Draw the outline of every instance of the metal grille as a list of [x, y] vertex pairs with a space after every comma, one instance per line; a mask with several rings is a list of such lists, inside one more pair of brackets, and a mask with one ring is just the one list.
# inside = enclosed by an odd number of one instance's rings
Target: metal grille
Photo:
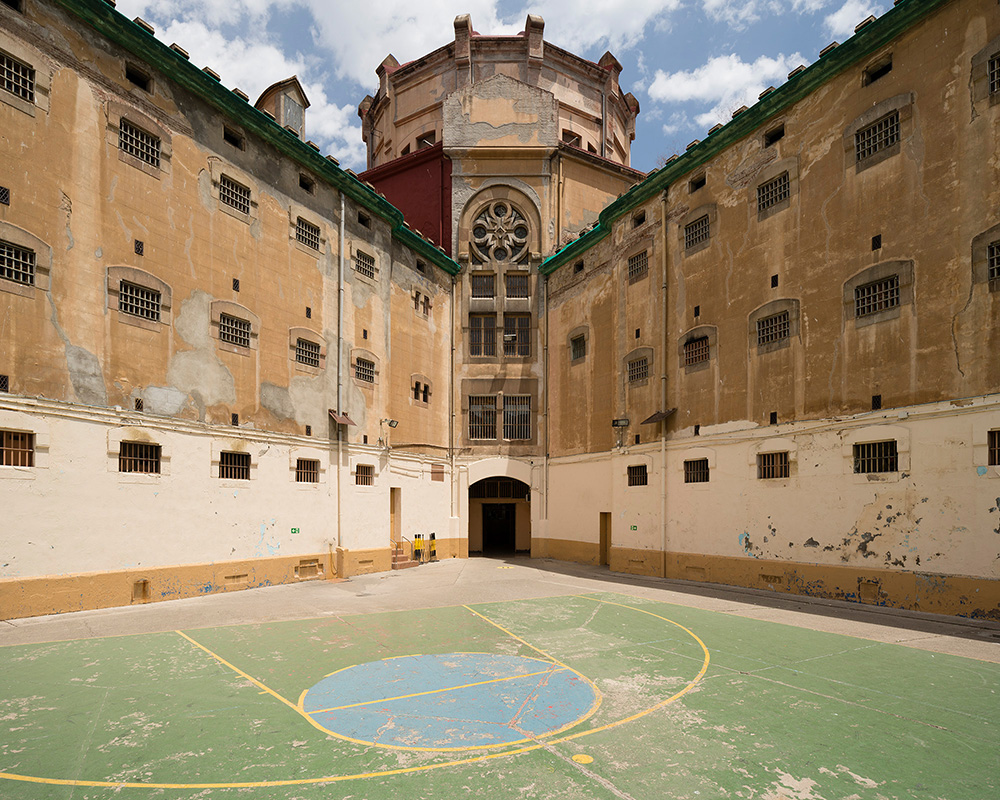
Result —
[[313, 249], [320, 250], [320, 228], [299, 216], [296, 223], [296, 239], [301, 243]]
[[495, 315], [470, 315], [470, 356], [496, 356], [496, 340]]
[[993, 430], [988, 432], [988, 465], [995, 466], [1000, 465], [1000, 430]]
[[119, 472], [126, 473], [136, 473], [159, 474], [161, 470], [161, 445], [139, 442], [121, 441], [120, 445], [119, 460]]
[[900, 137], [899, 116], [898, 111], [894, 111], [855, 133], [856, 159], [859, 162], [897, 143]]
[[649, 373], [648, 358], [642, 357], [628, 362], [627, 369], [628, 383], [634, 383], [647, 379]]
[[528, 485], [516, 479], [504, 478], [488, 478], [476, 482], [469, 487], [469, 497], [476, 499], [529, 499], [531, 490]]
[[3, 373], [0, 377], [0, 393], [5, 393], [9, 392], [9, 376]]
[[710, 476], [709, 464], [707, 458], [702, 459], [688, 460], [684, 461], [684, 483], [709, 482]]
[[705, 336], [690, 340], [684, 344], [684, 362], [685, 366], [689, 366], [694, 365], [708, 361], [710, 357], [709, 337]]
[[790, 338], [790, 319], [788, 310], [760, 319], [756, 322], [758, 346]]
[[121, 312], [153, 321], [160, 322], [161, 308], [161, 292], [127, 282], [121, 280], [119, 288], [119, 298], [118, 307]]
[[219, 324], [219, 339], [224, 342], [230, 343], [239, 346], [249, 348], [251, 335], [251, 322], [225, 314], [221, 314]]
[[757, 475], [758, 479], [788, 478], [790, 473], [789, 470], [789, 456], [788, 452], [774, 452], [770, 453], [761, 453], [757, 455]]
[[893, 440], [857, 444], [853, 445], [854, 465], [854, 472], [861, 474], [894, 472], [898, 471], [897, 441]]
[[504, 355], [511, 357], [525, 357], [530, 355], [530, 315], [524, 314], [504, 314]]
[[631, 465], [627, 466], [627, 480], [628, 486], [644, 486], [648, 484], [647, 466], [644, 463], [639, 465]]
[[708, 215], [706, 214], [685, 226], [685, 248], [689, 248], [708, 240], [710, 235], [710, 223]]
[[861, 317], [877, 313], [900, 305], [900, 299], [899, 278], [897, 274], [891, 277], [856, 287], [855, 292], [855, 313], [857, 317]]
[[989, 86], [989, 92], [991, 95], [1000, 92], [1000, 56], [990, 58], [988, 64]]
[[234, 181], [227, 176], [223, 175], [220, 178], [220, 198], [221, 202], [232, 207], [245, 214], [249, 214], [250, 210], [250, 198], [251, 194], [250, 189]]
[[495, 281], [496, 275], [492, 273], [476, 273], [471, 276], [472, 298], [490, 299], [495, 297]]
[[789, 198], [790, 192], [790, 184], [788, 171], [762, 184], [757, 187], [757, 193], [758, 211], [764, 211], [773, 206]]
[[576, 360], [585, 357], [586, 353], [586, 338], [583, 336], [578, 336], [571, 339], [571, 359]]
[[506, 296], [509, 298], [525, 298], [529, 297], [530, 277], [528, 273], [507, 273], [505, 277], [506, 285]]
[[220, 462], [219, 475], [220, 479], [249, 480], [251, 460], [249, 453], [233, 452], [224, 452], [220, 452]]
[[0, 434], [0, 466], [28, 467], [34, 466], [34, 434], [29, 432], [2, 430]]
[[374, 483], [374, 465], [357, 464], [355, 473], [356, 485], [367, 486], [372, 486]]
[[367, 254], [361, 251], [357, 251], [355, 257], [355, 268], [357, 272], [369, 278], [374, 279], [375, 275], [375, 262], [374, 257]]
[[375, 375], [375, 363], [369, 360], [357, 356], [355, 363], [355, 377], [360, 381], [370, 383], [374, 383]]
[[317, 343], [302, 338], [298, 338], [296, 343], [295, 354], [296, 362], [316, 368], [320, 367], [321, 346]]
[[505, 396], [503, 406], [503, 438], [507, 440], [526, 440], [531, 438], [531, 423], [530, 396]]
[[11, 193], [9, 187], [4, 186], [0, 186], [0, 204], [5, 205], [10, 205], [11, 197]]
[[0, 53], [0, 88], [28, 102], [33, 103], [35, 98], [35, 69], [5, 54]]
[[629, 257], [627, 267], [628, 282], [633, 283], [644, 277], [648, 272], [648, 254], [645, 250]]
[[988, 268], [988, 279], [990, 283], [1000, 282], [1000, 241], [989, 243], [987, 256]]
[[306, 459], [298, 458], [296, 464], [296, 482], [318, 483], [319, 479], [319, 461], [314, 459]]
[[27, 285], [34, 285], [36, 259], [36, 255], [34, 251], [18, 246], [12, 243], [0, 240], [0, 278]]
[[497, 430], [496, 425], [496, 397], [491, 395], [485, 396], [469, 396], [469, 439], [496, 439]]
[[161, 156], [161, 144], [159, 138], [136, 127], [124, 118], [120, 120], [119, 145], [120, 149], [127, 154], [133, 156], [159, 169]]

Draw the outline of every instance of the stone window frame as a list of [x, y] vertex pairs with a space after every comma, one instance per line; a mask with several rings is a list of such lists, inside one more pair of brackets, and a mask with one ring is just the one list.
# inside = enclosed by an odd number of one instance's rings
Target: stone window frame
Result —
[[[679, 367], [685, 374], [689, 374], [709, 369], [718, 355], [718, 328], [714, 325], [699, 325], [684, 332], [678, 339], [678, 349]], [[687, 343], [693, 340], [708, 337], [709, 351], [709, 358], [705, 361], [690, 365], [686, 365], [685, 347]]]
[[[624, 265], [626, 287], [631, 286], [642, 281], [650, 277], [650, 263], [653, 259], [653, 243], [651, 239], [646, 239], [637, 243], [627, 251], [625, 257], [621, 260]], [[645, 264], [642, 269], [634, 275], [630, 275], [630, 263], [633, 258], [637, 258], [645, 254]]]
[[33, 299], [36, 291], [47, 292], [50, 286], [53, 257], [52, 248], [40, 238], [29, 232], [10, 223], [0, 220], [0, 239], [22, 248], [30, 250], [35, 254], [34, 283], [30, 284], [24, 284], [11, 280], [0, 278], [0, 291], [21, 296], [26, 298]]
[[[750, 350], [760, 355], [789, 347], [793, 341], [799, 338], [801, 326], [800, 317], [800, 300], [796, 298], [779, 298], [757, 308], [748, 315], [748, 333]], [[786, 310], [789, 315], [789, 336], [781, 340], [758, 344], [757, 321], [778, 314]]]
[[[791, 207], [793, 200], [797, 199], [799, 191], [799, 181], [798, 160], [795, 156], [774, 161], [759, 171], [754, 182], [747, 189], [747, 201], [750, 207], [756, 209], [756, 220], [761, 222]], [[780, 176], [784, 172], [788, 172], [788, 197], [762, 211], [758, 207], [758, 188], [764, 184]]]
[[[845, 129], [843, 135], [843, 144], [845, 155], [845, 168], [854, 168], [855, 173], [859, 173], [900, 153], [903, 145], [913, 134], [913, 110], [915, 95], [911, 92], [905, 92], [885, 99], [876, 103], [850, 123]], [[894, 111], [899, 113], [899, 141], [860, 161], [857, 160], [855, 135], [862, 129], [876, 122]]]
[[[327, 347], [325, 339], [322, 334], [312, 329], [301, 326], [289, 327], [289, 359], [294, 368], [298, 371], [312, 375], [322, 374], [326, 367], [327, 353]], [[297, 345], [299, 338], [312, 342], [320, 347], [319, 357], [320, 361], [319, 368], [297, 361]]]
[[[372, 389], [380, 384], [381, 366], [381, 361], [375, 353], [365, 348], [352, 347], [349, 354], [349, 360], [348, 364], [350, 371], [351, 379], [356, 386], [367, 389]], [[373, 380], [369, 382], [357, 378], [356, 363], [359, 357], [374, 364], [373, 375]]]
[[40, 68], [45, 62], [40, 53], [28, 47], [4, 31], [0, 31], [0, 51], [27, 66], [35, 71], [34, 88], [34, 102], [30, 102], [7, 91], [0, 90], [0, 101], [34, 118], [39, 110], [47, 114], [50, 108], [50, 100], [52, 75], [50, 70], [45, 67]]
[[[303, 206], [293, 203], [288, 208], [289, 236], [289, 242], [297, 250], [317, 259], [325, 254], [328, 240], [324, 226], [319, 218], [312, 212]], [[297, 234], [298, 233], [299, 219], [319, 229], [319, 248], [314, 248], [300, 241]]]
[[[855, 329], [901, 317], [903, 306], [912, 305], [914, 301], [914, 265], [912, 260], [892, 260], [878, 263], [857, 273], [843, 284], [843, 303], [844, 325], [853, 322]], [[899, 275], [899, 305], [860, 317], [856, 317], [855, 290], [859, 287], [892, 277], [894, 275]]]
[[[688, 257], [707, 249], [713, 244], [717, 234], [718, 216], [717, 204], [713, 202], [702, 205], [688, 212], [677, 222], [678, 245], [682, 256]], [[704, 216], [708, 216], [709, 222], [709, 235], [707, 239], [689, 248], [685, 246], [686, 237], [685, 230], [691, 223]]]
[[415, 315], [423, 319], [429, 319], [431, 315], [431, 311], [434, 306], [430, 296], [426, 291], [426, 287], [421, 286], [411, 288], [411, 297], [413, 312]]
[[[842, 437], [841, 450], [844, 471], [851, 476], [853, 483], [866, 485], [874, 483], [897, 482], [909, 476], [911, 465], [910, 432], [906, 427], [899, 425], [872, 425], [855, 429]], [[877, 473], [854, 473], [854, 444], [895, 440], [897, 449], [897, 471]]]
[[[684, 491], [710, 491], [714, 488], [711, 476], [717, 467], [715, 449], [707, 447], [690, 447], [681, 451], [674, 467], [678, 482], [684, 487]], [[685, 482], [685, 462], [703, 460], [707, 460], [710, 477], [708, 481]]]
[[[245, 487], [257, 480], [258, 476], [259, 459], [254, 458], [251, 448], [251, 442], [246, 439], [233, 439], [213, 438], [211, 442], [211, 454], [209, 476], [214, 484], [221, 488], [234, 488]], [[224, 452], [247, 453], [250, 457], [249, 476], [248, 480], [231, 478], [220, 478], [221, 454]]]
[[[540, 441], [541, 427], [540, 420], [542, 413], [540, 405], [540, 392], [537, 380], [512, 378], [506, 380], [489, 378], [464, 379], [461, 384], [461, 435], [464, 446], [499, 447], [537, 447]], [[504, 395], [520, 397], [528, 396], [531, 415], [531, 439], [504, 440]], [[469, 438], [469, 400], [471, 396], [491, 396], [495, 398], [495, 438], [473, 439]]]
[[[227, 162], [217, 158], [209, 158], [212, 194], [218, 210], [246, 224], [250, 224], [259, 219], [259, 203], [260, 191], [257, 181], [249, 174]], [[244, 213], [238, 209], [222, 201], [220, 194], [220, 183], [223, 176], [232, 181], [249, 189], [250, 194], [249, 201], [250, 208], [249, 213]]]
[[[654, 478], [656, 474], [652, 457], [644, 454], [632, 454], [628, 458], [623, 460], [619, 469], [620, 480], [625, 491], [639, 491], [646, 490], [655, 485]], [[631, 484], [629, 481], [629, 467], [644, 467], [646, 481], [643, 483]]]
[[[409, 404], [425, 408], [429, 407], [433, 393], [432, 382], [429, 377], [421, 373], [414, 373], [410, 375], [409, 388]], [[414, 388], [418, 383], [423, 387], [420, 398], [414, 397]], [[422, 399], [427, 396], [426, 400]]]
[[[210, 307], [210, 333], [219, 349], [240, 355], [247, 356], [258, 349], [261, 322], [259, 317], [243, 305], [228, 300], [212, 300]], [[220, 319], [222, 314], [244, 320], [249, 322], [251, 327], [249, 348], [221, 340], [219, 334]]]
[[15, 411], [0, 410], [0, 430], [4, 430], [34, 434], [34, 447], [33, 466], [0, 466], [0, 480], [36, 480], [38, 470], [47, 470], [50, 466], [51, 429], [48, 421], [42, 418]]
[[1000, 431], [1000, 415], [994, 414], [979, 415], [973, 422], [972, 441], [971, 453], [973, 465], [977, 473], [978, 478], [1000, 479], [1000, 465], [989, 465], [989, 435], [991, 431]]
[[[107, 436], [106, 468], [108, 472], [117, 474], [119, 483], [132, 484], [157, 484], [164, 478], [169, 478], [171, 474], [172, 448], [169, 436], [155, 435], [150, 429], [135, 425], [125, 425], [108, 429]], [[159, 473], [119, 472], [119, 456], [123, 440], [160, 446], [160, 469]]]
[[[172, 290], [169, 284], [148, 271], [133, 267], [118, 265], [120, 266], [109, 266], [106, 271], [107, 279], [107, 308], [115, 315], [118, 322], [151, 331], [158, 332], [172, 323]], [[122, 281], [160, 293], [160, 320], [154, 321], [121, 311], [119, 307], [120, 285]]]
[[[172, 155], [172, 138], [169, 130], [147, 114], [133, 107], [117, 101], [109, 100], [106, 105], [105, 141], [117, 154], [117, 159], [157, 179], [171, 173]], [[136, 127], [160, 140], [160, 165], [156, 167], [121, 150], [119, 137], [121, 122], [123, 118]]]
[[991, 292], [1000, 292], [1000, 280], [990, 284], [988, 277], [988, 256], [989, 244], [1000, 241], [1000, 223], [987, 229], [973, 238], [971, 245], [971, 258], [973, 284], [988, 283], [987, 289]]
[[[787, 487], [798, 477], [798, 459], [797, 444], [794, 439], [783, 437], [770, 437], [749, 448], [747, 454], [747, 479], [755, 481], [755, 485], [779, 487]], [[758, 467], [758, 455], [773, 453], [784, 452], [788, 454], [788, 462], [789, 474], [787, 478], [759, 478]]]
[[[585, 362], [590, 351], [590, 330], [588, 325], [580, 325], [569, 331], [566, 339], [570, 365], [576, 365]], [[582, 356], [577, 358], [573, 358], [573, 340], [583, 338], [584, 342], [584, 352]]]
[[[624, 386], [630, 390], [650, 385], [654, 374], [654, 349], [649, 346], [644, 346], [635, 348], [627, 353], [623, 358], [621, 363]], [[644, 357], [647, 359], [647, 377], [630, 383], [628, 376], [628, 366], [630, 362], [637, 360]]]
[[[379, 250], [369, 243], [364, 241], [358, 242], [349, 238], [348, 243], [348, 254], [350, 261], [352, 277], [360, 280], [371, 286], [378, 286], [381, 270], [381, 260]], [[359, 251], [373, 261], [373, 276], [369, 276], [357, 269], [357, 256]]]
[[[350, 465], [350, 474], [352, 490], [366, 493], [376, 491], [378, 486], [379, 470], [378, 459], [370, 455], [361, 455], [351, 458]], [[357, 470], [359, 466], [367, 467], [371, 469], [371, 483], [358, 483]]]
[[[303, 446], [291, 446], [289, 450], [289, 467], [288, 478], [289, 482], [306, 491], [315, 491], [327, 482], [327, 461], [329, 454], [315, 447]], [[314, 482], [301, 482], [296, 480], [297, 466], [298, 459], [308, 459], [318, 462], [318, 480]]]
[[[472, 311], [466, 317], [467, 325], [464, 337], [467, 343], [466, 357], [470, 363], [499, 363], [502, 357], [503, 347], [503, 339], [502, 314], [497, 314], [495, 309], [490, 311]], [[485, 318], [492, 317], [493, 321], [493, 328], [485, 327], [478, 328], [484, 333], [479, 346], [484, 347], [486, 342], [485, 331], [493, 330], [493, 354], [475, 354], [471, 351], [473, 346], [472, 335], [472, 318]]]
[[971, 62], [970, 88], [973, 103], [978, 103], [988, 99], [988, 106], [992, 107], [1000, 103], [1000, 92], [989, 93], [989, 61], [1000, 56], [1000, 36], [996, 36], [972, 57]]

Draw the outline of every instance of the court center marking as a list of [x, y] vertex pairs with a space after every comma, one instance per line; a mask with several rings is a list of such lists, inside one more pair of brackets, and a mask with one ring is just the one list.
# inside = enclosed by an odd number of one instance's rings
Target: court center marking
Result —
[[[495, 753], [477, 755], [473, 757], [417, 766], [348, 775], [335, 775], [312, 778], [220, 783], [164, 783], [122, 782], [48, 778], [0, 772], [0, 779], [47, 785], [123, 788], [167, 789], [255, 788], [309, 785], [422, 772], [470, 764], [534, 751], [610, 729], [641, 718], [675, 701], [693, 689], [704, 677], [710, 662], [710, 653], [702, 640], [686, 627], [658, 614], [625, 604], [583, 595], [569, 595], [582, 599], [633, 610], [664, 621], [685, 631], [700, 645], [704, 653], [703, 665], [697, 676], [682, 689], [659, 703], [630, 716], [599, 727], [539, 743]], [[293, 705], [282, 697], [220, 657], [211, 655], [288, 705]], [[466, 606], [463, 606], [497, 627], [501, 627]], [[211, 653], [208, 649], [199, 644], [199, 648]], [[538, 648], [524, 642], [528, 646], [540, 652]], [[509, 634], [520, 641], [525, 641], [513, 634]], [[178, 631], [185, 638], [190, 638]]]

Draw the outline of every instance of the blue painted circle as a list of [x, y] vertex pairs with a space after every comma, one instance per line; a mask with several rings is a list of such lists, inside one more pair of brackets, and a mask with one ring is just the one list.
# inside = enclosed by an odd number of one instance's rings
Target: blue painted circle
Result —
[[568, 667], [540, 659], [492, 654], [457, 653], [449, 654], [404, 656], [353, 666], [331, 674], [310, 688], [303, 699], [303, 709], [318, 725], [334, 735], [367, 744], [410, 749], [468, 749], [512, 744], [553, 734], [581, 722], [597, 707], [596, 687]]

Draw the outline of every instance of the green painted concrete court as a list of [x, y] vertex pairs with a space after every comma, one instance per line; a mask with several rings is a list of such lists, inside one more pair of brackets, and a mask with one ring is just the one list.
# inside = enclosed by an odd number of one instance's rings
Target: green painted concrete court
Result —
[[638, 578], [541, 559], [445, 561], [395, 573], [0, 624], [0, 798], [125, 798], [568, 798], [827, 800], [899, 798], [983, 800], [1000, 796], [1000, 625], [749, 591]]

